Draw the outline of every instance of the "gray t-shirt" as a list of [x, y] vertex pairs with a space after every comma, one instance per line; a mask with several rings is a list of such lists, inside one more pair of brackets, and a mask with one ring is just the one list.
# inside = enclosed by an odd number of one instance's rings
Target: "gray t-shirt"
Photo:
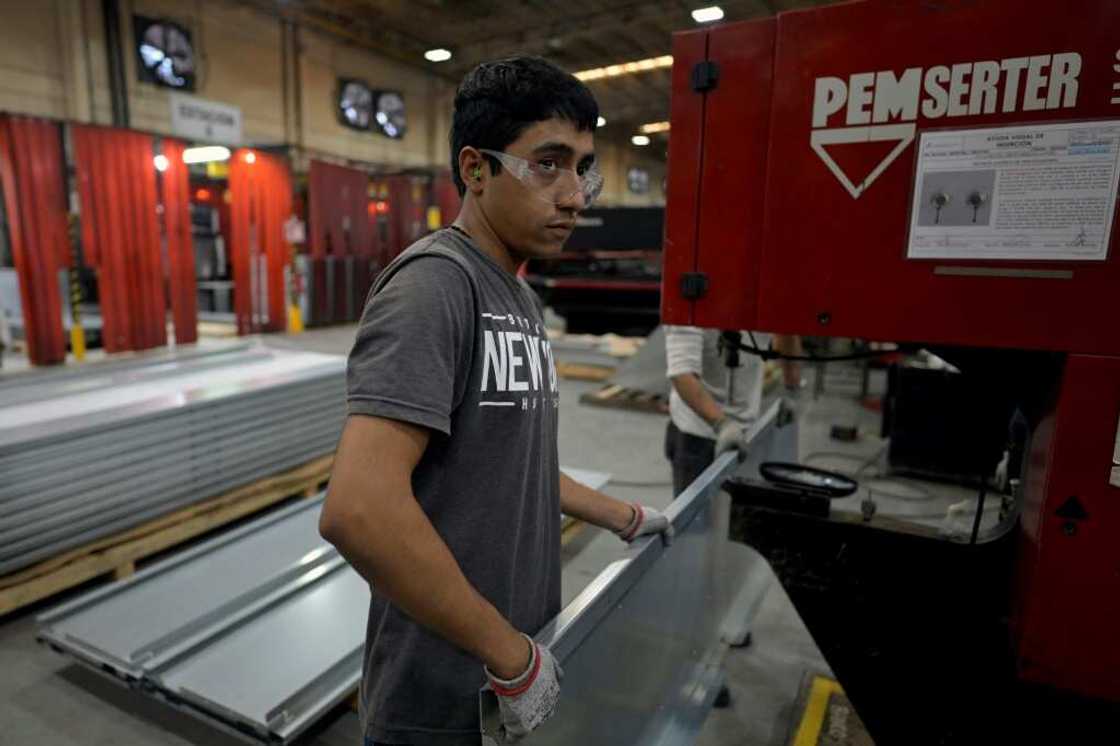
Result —
[[[460, 234], [444, 229], [415, 243], [388, 266], [370, 291], [347, 368], [349, 414], [380, 416], [423, 426], [433, 431], [427, 448], [413, 474], [413, 490], [420, 504], [473, 586], [518, 629], [532, 635], [560, 611], [560, 528], [557, 376], [538, 303], [533, 291]], [[417, 624], [373, 590], [367, 632], [361, 696], [364, 734], [375, 741], [393, 744], [478, 744], [478, 691], [485, 679], [479, 661]]]

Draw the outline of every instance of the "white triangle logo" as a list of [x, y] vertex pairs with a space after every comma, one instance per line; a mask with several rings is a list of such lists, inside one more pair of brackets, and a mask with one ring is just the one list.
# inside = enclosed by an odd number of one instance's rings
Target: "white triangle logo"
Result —
[[[905, 149], [914, 139], [917, 125], [912, 124], [900, 124], [815, 130], [811, 134], [810, 145], [833, 174], [854, 198], [858, 199], [862, 194]], [[898, 143], [868, 175], [860, 184], [856, 185], [840, 167], [824, 147], [828, 145], [891, 141], [896, 139]]]

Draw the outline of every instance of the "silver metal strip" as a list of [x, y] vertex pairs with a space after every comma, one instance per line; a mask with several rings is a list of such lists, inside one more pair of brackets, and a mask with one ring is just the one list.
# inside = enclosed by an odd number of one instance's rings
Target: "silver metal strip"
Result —
[[[677, 534], [668, 547], [656, 536], [631, 549], [626, 557], [610, 565], [534, 639], [549, 649], [566, 671], [555, 716], [521, 742], [528, 746], [550, 746], [564, 744], [627, 746], [690, 743], [704, 720], [722, 679], [719, 664], [724, 648], [723, 637], [745, 627], [773, 578], [764, 560], [749, 548], [727, 541], [728, 497], [720, 492], [723, 481], [741, 466], [733, 453], [719, 457], [666, 511]], [[746, 436], [751, 450], [769, 451], [773, 441], [785, 438], [779, 423], [780, 402], [774, 402]], [[500, 716], [495, 695], [486, 687], [479, 694], [481, 742], [487, 746], [499, 743]]]
[[1074, 275], [1073, 270], [1051, 270], [1041, 269], [952, 266], [939, 265], [934, 268], [934, 274], [941, 276], [1002, 278], [1031, 279], [1057, 279], [1066, 280], [1073, 279]]

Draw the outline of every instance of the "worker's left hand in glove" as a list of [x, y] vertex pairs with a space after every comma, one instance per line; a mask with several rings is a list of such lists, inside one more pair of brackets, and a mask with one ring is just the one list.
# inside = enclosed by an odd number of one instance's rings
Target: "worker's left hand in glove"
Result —
[[542, 648], [526, 635], [532, 650], [528, 667], [524, 673], [511, 680], [498, 679], [487, 667], [486, 672], [491, 688], [497, 696], [502, 725], [500, 735], [505, 743], [517, 742], [552, 716], [558, 700], [563, 672], [547, 648]]
[[662, 533], [667, 542], [673, 537], [673, 529], [667, 517], [656, 509], [634, 503], [630, 505], [633, 512], [633, 516], [629, 524], [614, 533], [627, 543], [631, 543], [640, 536], [658, 533]]

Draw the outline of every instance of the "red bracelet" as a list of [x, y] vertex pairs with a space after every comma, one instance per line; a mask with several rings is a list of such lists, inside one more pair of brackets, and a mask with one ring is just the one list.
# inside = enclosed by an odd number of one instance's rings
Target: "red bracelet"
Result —
[[632, 540], [641, 526], [644, 520], [644, 512], [642, 506], [634, 502], [632, 506], [635, 511], [635, 517], [632, 528], [623, 536], [623, 540], [628, 542]]
[[490, 680], [491, 688], [497, 695], [507, 697], [519, 696], [529, 689], [535, 681], [539, 673], [541, 662], [541, 656], [535, 642], [532, 643], [532, 653], [533, 661], [531, 671], [526, 681], [514, 687], [508, 687], [504, 686], [490, 674]]

